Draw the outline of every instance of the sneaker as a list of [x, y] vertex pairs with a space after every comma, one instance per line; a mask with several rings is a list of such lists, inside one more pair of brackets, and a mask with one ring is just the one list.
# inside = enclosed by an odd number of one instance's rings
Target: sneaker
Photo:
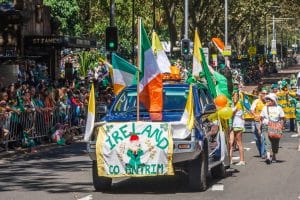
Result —
[[246, 165], [245, 161], [241, 161], [236, 164], [234, 165], [239, 166], [245, 166]]
[[277, 160], [276, 159], [272, 159], [271, 163], [272, 162], [273, 163], [277, 163]]
[[266, 164], [270, 165], [271, 164], [271, 160], [270, 159], [266, 159]]

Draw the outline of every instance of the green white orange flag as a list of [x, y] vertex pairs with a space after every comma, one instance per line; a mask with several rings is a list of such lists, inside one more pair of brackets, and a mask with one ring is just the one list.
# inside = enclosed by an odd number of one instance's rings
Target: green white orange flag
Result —
[[202, 70], [202, 60], [200, 52], [200, 48], [202, 48], [201, 41], [200, 43], [200, 38], [198, 34], [197, 29], [195, 31], [194, 42], [193, 59], [193, 68], [192, 72], [193, 76], [199, 77], [197, 76], [199, 76], [199, 72], [203, 71]]
[[223, 42], [220, 38], [212, 38], [212, 41], [220, 53], [223, 55], [222, 53], [223, 53], [225, 46]]
[[163, 102], [163, 98], [162, 89], [163, 91], [162, 73], [156, 61], [149, 39], [142, 23], [141, 19], [139, 17], [139, 65], [140, 69], [139, 84], [139, 94], [140, 102], [148, 109], [149, 113], [160, 113], [162, 110]]
[[134, 84], [136, 84], [136, 76], [137, 68], [133, 65], [128, 62], [124, 59], [118, 56], [117, 54], [113, 53], [112, 55], [113, 77], [113, 83], [114, 91], [115, 95], [119, 94], [125, 87]]
[[158, 36], [156, 32], [154, 31], [152, 34], [152, 48], [156, 56], [156, 60], [161, 72], [164, 73], [170, 73], [170, 68], [171, 64], [165, 52]]
[[187, 129], [191, 131], [194, 125], [194, 119], [195, 121], [194, 112], [194, 100], [192, 88], [192, 83], [191, 85], [190, 83], [188, 96], [186, 104], [185, 109], [181, 118], [181, 123], [187, 124]]
[[94, 127], [95, 115], [95, 98], [94, 89], [94, 85], [92, 84], [89, 96], [88, 108], [88, 112], [86, 126], [84, 138], [84, 141], [88, 141], [92, 133]]

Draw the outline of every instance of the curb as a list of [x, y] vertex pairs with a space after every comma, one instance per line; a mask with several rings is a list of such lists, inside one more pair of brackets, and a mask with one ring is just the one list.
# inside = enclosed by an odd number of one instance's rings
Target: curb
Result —
[[[29, 153], [28, 150], [28, 148], [21, 148], [9, 151], [0, 152], [0, 159], [5, 158], [10, 158], [15, 156], [26, 155], [32, 155], [38, 153], [42, 151], [48, 150], [54, 148], [60, 148], [65, 146], [67, 145], [59, 145], [55, 143], [44, 143], [46, 144], [42, 144], [35, 147], [37, 148], [35, 148], [38, 152]], [[74, 143], [82, 142], [83, 136], [76, 136], [75, 135], [74, 140], [71, 145]]]

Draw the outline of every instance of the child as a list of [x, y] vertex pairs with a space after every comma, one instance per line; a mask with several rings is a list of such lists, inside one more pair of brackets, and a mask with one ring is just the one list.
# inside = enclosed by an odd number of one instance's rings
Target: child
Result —
[[31, 153], [35, 153], [38, 151], [35, 149], [36, 145], [33, 139], [29, 136], [32, 130], [33, 129], [25, 129], [23, 133], [22, 146], [28, 148]]

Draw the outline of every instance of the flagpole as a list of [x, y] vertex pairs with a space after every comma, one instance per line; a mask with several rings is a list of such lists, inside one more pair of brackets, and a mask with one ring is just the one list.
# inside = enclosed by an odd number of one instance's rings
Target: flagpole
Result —
[[138, 65], [136, 65], [138, 69], [137, 72], [138, 73], [137, 76], [137, 121], [139, 121], [139, 111], [140, 105], [139, 98], [140, 100], [139, 95], [140, 91], [139, 90], [140, 81], [139, 78], [140, 80], [139, 73], [141, 68], [140, 64], [141, 65], [140, 61], [141, 59], [141, 30], [140, 31], [141, 23], [141, 17], [138, 17], [138, 46], [138, 47], [137, 64]]

